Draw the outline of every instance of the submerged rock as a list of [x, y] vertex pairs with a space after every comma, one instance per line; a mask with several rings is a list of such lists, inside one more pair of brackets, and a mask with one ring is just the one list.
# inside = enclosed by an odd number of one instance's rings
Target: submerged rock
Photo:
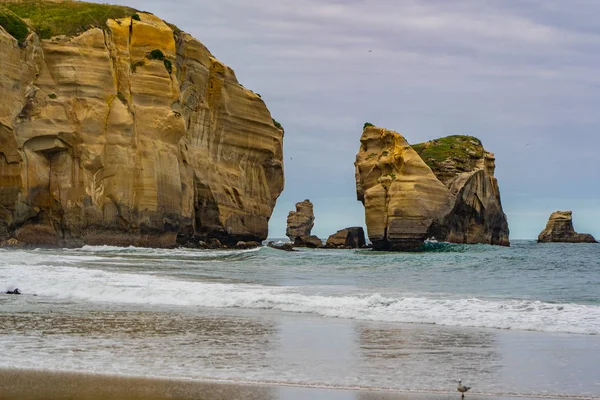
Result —
[[361, 137], [361, 146], [355, 162], [357, 198], [364, 203], [369, 238], [376, 250], [408, 250], [418, 248], [428, 238], [434, 237], [438, 240], [459, 243], [481, 243], [509, 245], [507, 219], [502, 209], [497, 181], [494, 176], [495, 160], [494, 155], [484, 150], [479, 139], [467, 136], [454, 136], [440, 139], [411, 147], [402, 135], [396, 132], [372, 126], [366, 126]]
[[288, 215], [287, 222], [286, 235], [290, 240], [295, 241], [297, 237], [307, 237], [311, 235], [311, 231], [314, 225], [315, 216], [314, 218], [313, 204], [307, 199], [301, 202], [295, 204], [296, 211], [290, 211]]
[[270, 241], [267, 245], [267, 246], [278, 250], [289, 251], [298, 251], [293, 248], [293, 244], [291, 243], [286, 243], [278, 244], [272, 241]]
[[283, 186], [282, 129], [275, 126], [271, 115], [261, 97], [240, 85], [233, 70], [216, 59], [199, 41], [150, 14], [139, 12], [136, 16], [93, 22], [96, 26], [74, 36], [62, 35], [42, 40], [34, 31], [21, 43], [0, 27], [0, 85], [3, 89], [0, 112], [0, 241], [14, 236], [23, 245], [101, 244], [169, 247], [217, 238], [226, 246], [232, 247], [239, 241], [262, 241], [267, 237], [268, 221]]
[[254, 241], [248, 241], [246, 242], [242, 241], [238, 241], [235, 247], [238, 249], [252, 249], [256, 248], [261, 247], [261, 243]]
[[597, 243], [596, 239], [590, 234], [581, 234], [574, 231], [572, 220], [572, 211], [557, 211], [552, 213], [544, 230], [538, 235], [538, 242], [557, 242], [580, 243]]
[[365, 235], [362, 227], [350, 227], [338, 231], [334, 234], [330, 235], [326, 242], [326, 247], [331, 248], [361, 248], [366, 247]]

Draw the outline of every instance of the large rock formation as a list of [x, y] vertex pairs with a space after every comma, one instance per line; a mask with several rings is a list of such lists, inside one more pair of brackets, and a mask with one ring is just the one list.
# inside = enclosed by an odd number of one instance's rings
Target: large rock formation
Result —
[[580, 243], [598, 243], [591, 234], [581, 234], [574, 231], [572, 220], [572, 211], [557, 211], [552, 213], [544, 230], [538, 235], [538, 242], [557, 242]]
[[508, 225], [502, 209], [497, 181], [494, 176], [495, 162], [494, 156], [483, 149], [480, 141], [473, 137], [459, 136], [444, 138], [411, 147], [401, 134], [372, 126], [366, 126], [361, 137], [361, 146], [355, 162], [357, 197], [365, 206], [368, 235], [376, 250], [406, 250], [418, 247], [428, 238], [434, 237], [438, 240], [459, 243], [483, 243], [508, 245]]
[[232, 69], [219, 62], [199, 41], [150, 14], [140, 12], [134, 17], [111, 19], [76, 36], [59, 36], [42, 40], [33, 30], [21, 43], [0, 26], [0, 169], [0, 240], [12, 237], [25, 244], [67, 245], [94, 244], [157, 246], [165, 247], [217, 238], [224, 244], [233, 245], [239, 241], [263, 241], [267, 236], [268, 224], [275, 202], [283, 188], [282, 142], [284, 130], [278, 129], [260, 96], [240, 85]]
[[326, 247], [331, 248], [361, 248], [366, 246], [365, 236], [364, 231], [362, 227], [350, 227], [338, 231], [334, 234], [330, 235], [326, 242]]
[[286, 234], [293, 242], [299, 237], [309, 237], [314, 224], [315, 216], [314, 218], [313, 204], [307, 199], [295, 204], [296, 211], [290, 211], [287, 218], [287, 223]]

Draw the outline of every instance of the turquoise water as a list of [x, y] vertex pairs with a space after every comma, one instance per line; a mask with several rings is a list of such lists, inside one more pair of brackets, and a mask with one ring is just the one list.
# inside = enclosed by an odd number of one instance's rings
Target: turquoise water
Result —
[[381, 253], [368, 250], [308, 250], [285, 252], [266, 247], [242, 251], [175, 250], [89, 246], [79, 249], [0, 250], [0, 290], [21, 289], [22, 296], [0, 295], [0, 367], [94, 372], [193, 379], [213, 379], [348, 388], [355, 387], [452, 393], [456, 378], [465, 378], [479, 394], [587, 397], [600, 398], [600, 244], [538, 244], [532, 241], [515, 241], [510, 248], [481, 245], [428, 244], [425, 251], [412, 253]]

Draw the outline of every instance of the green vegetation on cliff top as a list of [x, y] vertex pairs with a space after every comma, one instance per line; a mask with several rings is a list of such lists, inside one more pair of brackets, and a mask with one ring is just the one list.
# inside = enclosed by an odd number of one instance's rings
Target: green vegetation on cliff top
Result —
[[[74, 36], [81, 33], [94, 26], [103, 27], [107, 20], [131, 16], [137, 12], [133, 8], [103, 4], [88, 3], [76, 1], [62, 1], [62, 2], [38, 0], [13, 1], [2, 2], [0, 8], [0, 18], [10, 13], [2, 12], [2, 8], [7, 9], [30, 24], [42, 39], [46, 39], [60, 35]], [[0, 20], [0, 24], [18, 40], [23, 41], [22, 29], [17, 33], [19, 37], [8, 30]]]
[[455, 162], [466, 163], [470, 160], [482, 158], [484, 150], [481, 141], [473, 136], [455, 135], [437, 139], [423, 143], [410, 145], [433, 170], [437, 165], [449, 159]]
[[17, 40], [21, 42], [25, 40], [29, 32], [27, 24], [8, 10], [4, 9], [0, 6], [0, 25], [11, 35]]

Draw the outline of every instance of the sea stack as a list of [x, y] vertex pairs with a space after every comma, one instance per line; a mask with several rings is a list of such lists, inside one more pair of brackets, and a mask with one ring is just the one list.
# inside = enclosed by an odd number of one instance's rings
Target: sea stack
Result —
[[494, 176], [495, 160], [493, 154], [486, 151], [479, 140], [470, 136], [451, 136], [412, 146], [399, 133], [366, 124], [361, 139], [361, 145], [355, 162], [357, 198], [364, 203], [369, 238], [376, 250], [409, 250], [417, 248], [428, 238], [457, 243], [483, 243], [508, 246], [508, 223], [502, 208], [497, 180]]
[[596, 239], [590, 234], [575, 233], [572, 221], [572, 211], [556, 211], [551, 214], [546, 226], [544, 230], [538, 235], [538, 242], [556, 242], [579, 243], [597, 243]]
[[287, 218], [286, 236], [293, 241], [298, 237], [306, 236], [310, 236], [312, 228], [313, 228], [315, 219], [313, 205], [309, 199], [304, 200], [304, 201], [296, 203], [295, 207], [295, 211], [290, 211]]
[[307, 199], [301, 202], [295, 204], [296, 211], [289, 211], [287, 221], [286, 236], [294, 242], [294, 246], [299, 247], [307, 247], [314, 248], [322, 246], [322, 241], [316, 236], [311, 234], [315, 219], [314, 215], [313, 206], [314, 205]]
[[16, 37], [0, 26], [0, 85], [3, 97], [0, 103], [0, 241], [14, 238], [24, 245], [76, 246], [85, 244], [102, 245], [172, 247], [216, 239], [230, 247], [241, 241], [263, 241], [267, 236], [269, 218], [284, 184], [282, 151], [283, 129], [277, 127], [261, 97], [239, 83], [233, 70], [216, 59], [202, 43], [153, 15], [118, 6], [100, 5], [111, 19], [86, 21], [85, 3], [54, 1], [46, 13], [64, 6], [78, 9], [82, 20], [77, 26], [79, 31], [54, 32], [41, 30], [43, 37], [33, 30], [35, 21], [24, 22], [12, 11], [10, 1], [0, 3], [0, 11], [22, 25], [26, 35]]

